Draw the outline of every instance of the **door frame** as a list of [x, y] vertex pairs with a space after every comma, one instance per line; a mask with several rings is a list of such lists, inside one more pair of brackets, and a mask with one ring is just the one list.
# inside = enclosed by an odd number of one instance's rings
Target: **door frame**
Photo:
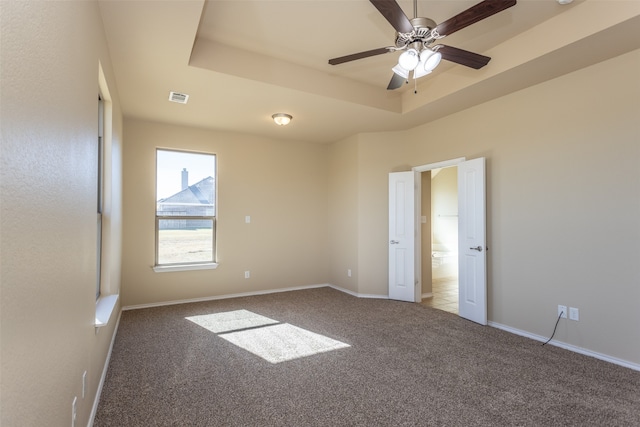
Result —
[[456, 166], [461, 163], [467, 161], [466, 157], [461, 157], [453, 159], [424, 165], [413, 167], [412, 170], [418, 172], [424, 172], [436, 169], [444, 168], [452, 166]]

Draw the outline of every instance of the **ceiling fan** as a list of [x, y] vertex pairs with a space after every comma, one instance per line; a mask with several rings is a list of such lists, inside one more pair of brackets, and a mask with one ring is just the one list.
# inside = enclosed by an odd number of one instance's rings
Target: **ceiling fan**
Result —
[[439, 63], [443, 59], [476, 69], [480, 69], [490, 61], [490, 57], [453, 47], [440, 44], [432, 45], [432, 43], [466, 27], [491, 16], [515, 5], [518, 0], [485, 0], [439, 24], [428, 18], [417, 17], [417, 0], [414, 0], [414, 18], [410, 20], [395, 0], [369, 0], [393, 27], [396, 31], [395, 46], [384, 47], [335, 58], [328, 60], [330, 65], [336, 65], [351, 61], [395, 51], [403, 51], [399, 58], [399, 62], [393, 69], [393, 75], [387, 89], [392, 90], [401, 87], [408, 79], [409, 73], [413, 71], [413, 78], [416, 79], [430, 73]]

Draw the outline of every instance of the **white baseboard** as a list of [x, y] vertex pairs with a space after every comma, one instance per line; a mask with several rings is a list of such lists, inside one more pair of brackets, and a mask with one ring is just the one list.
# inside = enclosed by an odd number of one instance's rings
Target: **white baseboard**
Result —
[[102, 390], [104, 385], [113, 348], [119, 325], [122, 311], [119, 311], [118, 315], [112, 336], [109, 348], [105, 362], [100, 380], [98, 386], [87, 426], [92, 427], [93, 425], [100, 399]]
[[301, 290], [318, 288], [323, 287], [329, 287], [359, 298], [365, 298], [388, 299], [388, 295], [368, 294], [361, 294], [327, 283], [325, 284], [319, 284], [269, 290], [261, 291], [255, 291], [242, 293], [230, 294], [215, 296], [190, 299], [175, 300], [155, 303], [142, 304], [126, 306], [122, 307], [122, 311], [156, 307], [180, 304], [218, 300], [242, 297], [262, 295], [276, 293]]
[[[640, 372], [640, 364], [638, 364], [614, 357], [596, 352], [556, 340], [551, 340], [549, 344], [571, 351], [588, 356], [635, 370]], [[534, 334], [515, 328], [511, 327], [495, 322], [489, 321], [488, 325], [508, 332], [542, 342], [546, 342], [548, 338]]]
[[431, 298], [433, 297], [433, 293], [431, 292], [427, 292], [429, 293], [423, 293], [421, 296], [422, 299]]
[[[269, 290], [248, 292], [215, 296], [189, 299], [176, 300], [154, 303], [142, 304], [126, 306], [122, 308], [123, 311], [172, 305], [198, 302], [202, 302], [250, 296], [263, 295], [291, 291], [310, 289], [322, 287], [333, 287], [332, 285], [326, 284], [317, 284], [315, 285], [310, 285], [286, 288], [273, 289]], [[336, 289], [340, 290], [342, 289], [336, 288]]]
[[353, 296], [360, 298], [385, 299], [389, 299], [388, 295], [370, 294], [362, 294], [331, 284], [327, 284], [324, 286], [330, 287], [334, 289]]

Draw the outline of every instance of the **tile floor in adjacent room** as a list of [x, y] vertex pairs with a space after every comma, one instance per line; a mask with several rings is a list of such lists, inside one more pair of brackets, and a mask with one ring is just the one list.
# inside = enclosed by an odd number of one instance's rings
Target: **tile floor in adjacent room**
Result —
[[424, 298], [421, 303], [426, 306], [453, 313], [458, 315], [458, 282], [457, 278], [447, 280], [436, 280], [432, 285], [432, 289], [433, 297], [429, 298]]

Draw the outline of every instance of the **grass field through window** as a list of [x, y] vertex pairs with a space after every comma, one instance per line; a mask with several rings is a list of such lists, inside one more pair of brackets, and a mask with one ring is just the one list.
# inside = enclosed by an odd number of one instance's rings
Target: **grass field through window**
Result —
[[201, 262], [213, 262], [213, 242], [212, 229], [181, 229], [159, 230], [158, 243], [158, 264], [194, 263]]

